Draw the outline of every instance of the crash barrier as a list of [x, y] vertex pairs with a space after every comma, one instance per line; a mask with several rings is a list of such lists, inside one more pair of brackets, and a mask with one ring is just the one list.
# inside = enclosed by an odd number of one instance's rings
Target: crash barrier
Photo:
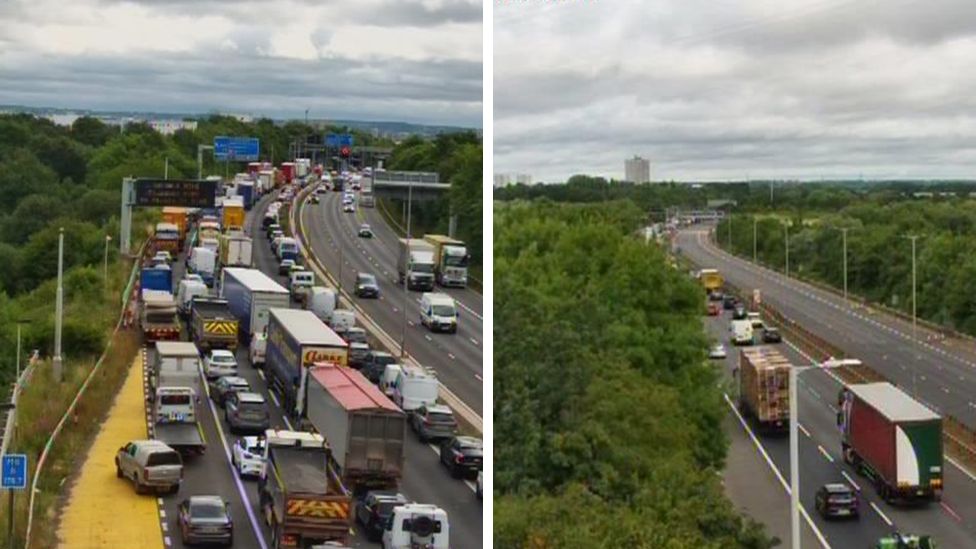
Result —
[[[37, 464], [33, 472], [28, 508], [28, 515], [24, 548], [29, 549], [30, 545], [35, 505], [35, 496], [38, 492], [37, 485], [47, 459], [61, 431], [73, 413], [92, 380], [99, 371], [104, 360], [111, 348], [111, 340], [80, 387], [77, 393], [49, 437], [38, 459]], [[141, 262], [137, 259], [133, 264], [127, 284], [122, 294], [122, 305], [119, 316], [112, 335], [116, 335], [123, 323], [126, 308], [136, 281]], [[143, 243], [137, 258], [144, 257], [149, 240]]]
[[10, 410], [8, 411], [0, 444], [0, 455], [7, 455], [7, 450], [9, 445], [16, 435], [16, 406], [22, 389], [28, 384], [36, 364], [39, 360], [39, 353], [36, 349], [32, 354], [26, 367], [15, 381], [10, 402]]
[[[483, 424], [481, 416], [446, 387], [443, 383], [439, 383], [439, 395], [446, 405], [453, 410], [459, 423], [480, 436], [483, 432]], [[306, 260], [306, 264], [311, 266], [320, 280], [328, 280], [333, 288], [338, 288], [336, 281], [324, 266], [305, 244], [304, 227], [297, 215], [299, 207], [292, 207], [289, 211], [291, 223], [295, 230], [300, 251]], [[340, 299], [345, 299], [346, 303], [357, 312], [357, 317], [367, 330], [373, 334], [390, 353], [396, 355], [399, 351], [399, 344], [368, 317], [364, 311], [344, 291]], [[299, 206], [312, 190], [311, 185], [296, 194], [294, 205]], [[420, 366], [413, 358], [407, 355], [404, 360], [409, 364]]]

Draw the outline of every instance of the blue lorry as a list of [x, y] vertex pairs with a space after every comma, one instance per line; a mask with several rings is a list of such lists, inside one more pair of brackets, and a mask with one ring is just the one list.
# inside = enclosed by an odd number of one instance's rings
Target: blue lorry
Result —
[[253, 335], [263, 333], [268, 322], [268, 310], [273, 307], [282, 307], [286, 308], [290, 306], [290, 296], [288, 290], [259, 270], [242, 268], [224, 268], [221, 272], [220, 296], [227, 301], [231, 312], [239, 322], [239, 334], [243, 341], [249, 342]]

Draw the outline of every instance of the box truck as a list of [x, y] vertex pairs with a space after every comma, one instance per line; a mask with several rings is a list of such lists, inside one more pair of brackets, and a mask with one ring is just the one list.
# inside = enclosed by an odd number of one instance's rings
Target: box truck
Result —
[[792, 365], [775, 347], [761, 346], [740, 350], [737, 371], [739, 385], [739, 406], [743, 414], [755, 418], [761, 432], [786, 432], [789, 427], [789, 375]]
[[421, 289], [430, 292], [434, 287], [434, 249], [432, 245], [424, 240], [399, 238], [398, 269], [399, 282], [402, 286], [405, 278], [407, 282], [407, 287], [412, 290]]
[[289, 291], [259, 270], [238, 268], [227, 268], [222, 270], [222, 281], [220, 289], [220, 297], [226, 299], [232, 313], [239, 322], [239, 333], [243, 340], [248, 343], [254, 334], [263, 332], [268, 322], [270, 308], [275, 307], [287, 308], [290, 304]]

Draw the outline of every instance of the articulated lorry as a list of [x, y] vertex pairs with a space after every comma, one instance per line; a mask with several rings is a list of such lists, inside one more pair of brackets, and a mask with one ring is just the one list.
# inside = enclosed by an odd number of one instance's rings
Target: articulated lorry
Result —
[[789, 427], [789, 374], [792, 367], [790, 363], [776, 348], [768, 346], [759, 346], [740, 350], [737, 372], [739, 383], [739, 406], [743, 413], [756, 419], [761, 432], [786, 432]]
[[265, 370], [269, 386], [276, 388], [282, 399], [282, 409], [292, 417], [300, 417], [301, 410], [297, 408], [299, 390], [302, 379], [302, 371], [316, 362], [329, 362], [347, 366], [348, 360], [348, 344], [320, 320], [311, 311], [285, 308], [272, 308], [268, 323], [265, 359]]
[[265, 435], [265, 469], [258, 482], [259, 501], [262, 515], [271, 531], [272, 540], [271, 547], [309, 547], [317, 543], [333, 541], [343, 544], [347, 543], [353, 517], [352, 498], [333, 469], [331, 451], [322, 435], [305, 432], [277, 430], [266, 430]]
[[222, 270], [222, 281], [220, 289], [220, 296], [226, 299], [232, 313], [239, 321], [239, 334], [246, 343], [256, 334], [264, 332], [269, 320], [269, 309], [276, 307], [286, 308], [290, 306], [290, 296], [288, 290], [259, 270], [238, 268], [227, 268]]
[[849, 385], [840, 391], [838, 421], [842, 435], [842, 454], [844, 461], [871, 480], [879, 494], [885, 501], [906, 500], [923, 500], [940, 501], [943, 489], [943, 452], [942, 417], [888, 382]]
[[396, 489], [402, 474], [404, 462], [404, 441], [406, 430], [406, 414], [357, 370], [319, 361], [303, 371], [302, 388], [298, 404], [302, 414], [316, 431], [323, 435], [329, 444], [343, 484], [355, 494], [362, 494], [369, 490]]
[[424, 240], [399, 238], [398, 268], [399, 282], [401, 285], [406, 278], [408, 290], [420, 290], [430, 291], [434, 290], [434, 249], [432, 245]]
[[196, 408], [200, 377], [199, 352], [194, 344], [186, 342], [157, 342], [154, 347], [153, 361], [151, 366], [149, 399], [152, 407], [153, 438], [161, 441], [185, 455], [202, 454], [206, 448], [205, 439], [200, 425]]
[[216, 298], [196, 297], [191, 302], [191, 320], [190, 325], [191, 335], [198, 348], [204, 351], [208, 351], [215, 348], [233, 350], [237, 349], [239, 321], [234, 317], [226, 300]]
[[167, 291], [148, 289], [142, 289], [140, 293], [140, 325], [146, 341], [179, 340], [181, 332], [176, 303], [172, 293]]
[[434, 234], [424, 235], [424, 240], [434, 247], [434, 270], [436, 282], [442, 286], [454, 286], [463, 288], [467, 286], [468, 274], [468, 266], [470, 257], [464, 242], [444, 235]]

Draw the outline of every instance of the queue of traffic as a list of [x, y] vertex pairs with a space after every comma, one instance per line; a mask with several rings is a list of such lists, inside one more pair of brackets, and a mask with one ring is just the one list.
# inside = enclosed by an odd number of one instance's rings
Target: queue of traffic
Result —
[[[868, 383], [843, 383], [837, 396], [836, 417], [843, 461], [872, 485], [882, 500], [891, 505], [911, 506], [917, 503], [940, 502], [943, 492], [943, 473], [942, 416], [891, 383], [885, 381]], [[703, 269], [696, 274], [707, 293], [706, 307], [708, 316], [720, 316], [723, 310], [731, 311], [728, 332], [729, 344], [739, 348], [733, 373], [738, 407], [743, 417], [749, 419], [757, 433], [768, 436], [788, 433], [790, 421], [790, 371], [796, 366], [775, 346], [783, 340], [779, 331], [766, 325], [760, 315], [757, 298], [751, 309], [737, 298], [723, 291], [724, 280], [716, 269]], [[847, 478], [819, 486], [814, 499], [814, 508], [825, 520], [841, 518], [858, 519], [861, 513], [861, 495]], [[895, 534], [878, 541], [877, 547], [935, 547], [935, 541], [929, 536]], [[828, 371], [840, 367], [858, 367], [861, 363], [857, 359], [831, 359], [818, 365]], [[727, 356], [723, 343], [717, 343], [710, 351], [709, 358], [723, 359]]]
[[[370, 347], [367, 331], [357, 326], [355, 311], [341, 307], [335, 290], [316, 283], [314, 273], [304, 268], [296, 240], [285, 235], [278, 220], [279, 209], [296, 195], [294, 185], [265, 188], [266, 181], [281, 181], [274, 170], [257, 169], [248, 176], [238, 175], [217, 212], [167, 209], [149, 248], [140, 277], [138, 321], [149, 349], [146, 367], [150, 440], [131, 441], [119, 449], [116, 459], [117, 476], [131, 482], [137, 492], [178, 493], [183, 480], [183, 467], [193, 467], [194, 457], [206, 451], [198, 407], [204, 394], [221, 410], [230, 432], [241, 436], [232, 442], [231, 463], [241, 479], [257, 478], [261, 513], [270, 530], [273, 547], [306, 547], [314, 543], [348, 543], [349, 528], [358, 520], [370, 539], [383, 542], [384, 547], [449, 547], [448, 514], [437, 506], [414, 502], [397, 492], [404, 467], [404, 441], [408, 424], [421, 440], [440, 442], [440, 460], [454, 477], [477, 477], [480, 498], [482, 440], [461, 434], [451, 409], [438, 402], [438, 382], [432, 369], [400, 364], [390, 353]], [[179, 505], [178, 525], [183, 542], [233, 542], [233, 524], [221, 493], [189, 497]], [[244, 213], [264, 192], [280, 192], [263, 224], [287, 288], [251, 265], [255, 236], [244, 233]], [[274, 429], [267, 400], [242, 377], [234, 352], [238, 345], [247, 347], [250, 367], [260, 369], [290, 428]], [[423, 294], [420, 315], [431, 328], [450, 327], [441, 293]], [[186, 247], [186, 274], [176, 282], [172, 269]]]

